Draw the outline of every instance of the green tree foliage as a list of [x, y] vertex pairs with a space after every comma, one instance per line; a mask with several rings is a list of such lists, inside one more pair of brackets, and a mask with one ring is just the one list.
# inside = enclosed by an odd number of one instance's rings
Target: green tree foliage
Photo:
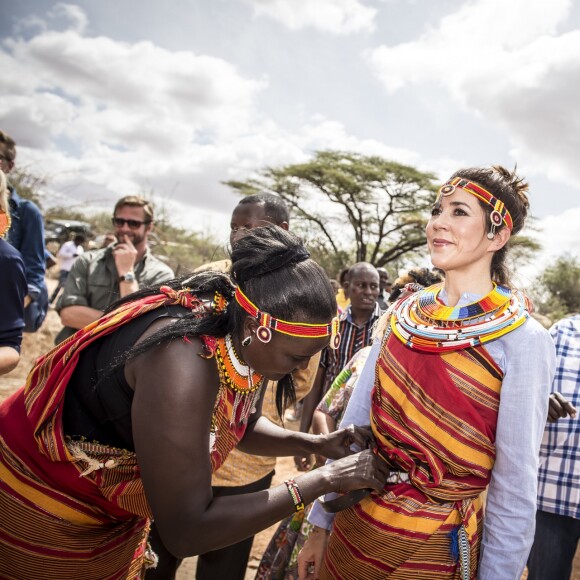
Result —
[[243, 195], [267, 191], [277, 194], [288, 204], [293, 216], [292, 229], [305, 235], [310, 247], [321, 254], [326, 254], [322, 264], [333, 264], [335, 272], [342, 265], [360, 261], [368, 261], [379, 267], [409, 257], [425, 246], [425, 227], [428, 211], [436, 195], [435, 176], [376, 156], [365, 156], [357, 153], [336, 151], [319, 151], [309, 162], [277, 168], [265, 168], [258, 177], [243, 181], [230, 181], [226, 184]]
[[41, 196], [39, 194], [43, 187], [46, 186], [47, 179], [32, 172], [25, 167], [14, 167], [8, 175], [8, 181], [10, 186], [16, 189], [20, 197], [31, 200], [42, 210]]
[[570, 314], [580, 312], [580, 262], [577, 256], [563, 254], [552, 265], [548, 266], [538, 278], [539, 311], [550, 318], [554, 322]]
[[[155, 256], [165, 261], [174, 271], [177, 277], [185, 274], [205, 263], [226, 258], [225, 249], [210, 235], [193, 232], [171, 225], [161, 212], [160, 216], [156, 218], [154, 230], [149, 236], [149, 242]], [[111, 223], [111, 213], [105, 212], [89, 215], [76, 210], [70, 210], [60, 207], [51, 209], [49, 213], [50, 219], [66, 219], [86, 221], [91, 225], [91, 230], [98, 240], [99, 236], [113, 231]], [[158, 215], [156, 207], [155, 214]]]
[[[155, 228], [149, 239], [154, 254], [167, 262], [178, 276], [189, 272], [203, 264], [227, 257], [225, 248], [210, 235], [193, 232], [172, 225], [168, 214], [163, 204], [153, 204], [156, 217]], [[92, 213], [85, 212], [81, 206], [70, 207], [53, 206], [43, 211], [45, 221], [58, 219], [83, 221], [90, 224], [92, 233], [97, 237], [113, 231], [111, 220], [113, 206], [108, 212]], [[24, 168], [14, 168], [9, 175], [10, 185], [16, 188], [20, 196], [33, 201], [43, 210], [42, 191], [47, 185], [47, 180]], [[152, 192], [142, 195], [151, 200]], [[50, 249], [56, 252], [58, 247]]]

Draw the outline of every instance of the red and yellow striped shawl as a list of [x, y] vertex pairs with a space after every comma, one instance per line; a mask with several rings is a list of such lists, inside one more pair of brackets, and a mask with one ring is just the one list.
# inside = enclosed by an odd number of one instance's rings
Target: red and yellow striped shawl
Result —
[[482, 520], [481, 495], [488, 485], [495, 458], [495, 436], [502, 378], [502, 373], [483, 346], [443, 354], [418, 352], [405, 345], [393, 333], [387, 332], [377, 364], [375, 386], [372, 397], [371, 424], [381, 452], [393, 466], [408, 474], [409, 481], [387, 485], [381, 494], [375, 493], [336, 517], [321, 578], [364, 578], [368, 580], [383, 578], [462, 578], [457, 556], [453, 554], [459, 528], [463, 523], [469, 542], [469, 578], [476, 578]]
[[[127, 303], [81, 330], [38, 360], [28, 377], [26, 386], [0, 405], [0, 578], [53, 578], [95, 580], [142, 577], [148, 557], [146, 548], [151, 514], [144, 492], [136, 456], [132, 452], [85, 442], [72, 442], [64, 436], [62, 421], [63, 401], [68, 382], [83, 350], [95, 341], [109, 334], [136, 317], [163, 305], [179, 304], [193, 311], [204, 312], [205, 306], [189, 293], [163, 288], [164, 293]], [[223, 415], [231, 411], [227, 393], [216, 401], [216, 421], [222, 428], [212, 458], [212, 467], [216, 468], [243, 434], [245, 426], [231, 425], [232, 421]]]

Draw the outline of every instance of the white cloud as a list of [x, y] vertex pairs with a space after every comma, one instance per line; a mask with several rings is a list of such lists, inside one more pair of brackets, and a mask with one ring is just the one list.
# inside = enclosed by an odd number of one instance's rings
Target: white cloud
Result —
[[309, 27], [336, 34], [349, 34], [364, 31], [373, 31], [376, 9], [366, 6], [358, 0], [245, 0], [254, 7], [255, 14], [272, 18], [292, 30], [298, 30]]
[[377, 141], [357, 139], [349, 135], [341, 123], [316, 115], [301, 126], [286, 130], [257, 112], [256, 97], [269, 86], [265, 80], [244, 77], [226, 60], [184, 51], [176, 53], [149, 42], [126, 43], [102, 36], [93, 37], [78, 31], [89, 26], [80, 15], [67, 30], [54, 30], [50, 21], [44, 21], [31, 36], [6, 38], [0, 48], [0, 65], [4, 73], [0, 79], [0, 115], [3, 129], [14, 136], [18, 144], [18, 163], [48, 177], [52, 190], [46, 190], [45, 205], [90, 205], [110, 209], [115, 199], [125, 194], [152, 191], [172, 203], [182, 204], [184, 225], [207, 227], [206, 215], [229, 214], [238, 199], [222, 182], [229, 179], [242, 179], [263, 166], [305, 161], [314, 150], [327, 148], [346, 149], [387, 156], [405, 163], [419, 163], [415, 153], [387, 146]]
[[[383, 45], [365, 54], [369, 64], [390, 93], [408, 85], [434, 85], [442, 87], [462, 106], [503, 129], [510, 138], [512, 155], [528, 174], [541, 172], [553, 179], [576, 187], [580, 177], [580, 165], [577, 160], [580, 143], [580, 117], [575, 96], [580, 92], [580, 29], [558, 35], [558, 27], [565, 23], [571, 7], [571, 0], [555, 0], [549, 4], [541, 0], [478, 0], [465, 3], [457, 12], [442, 19], [436, 27], [425, 32], [418, 40], [393, 46]], [[462, 132], [453, 132], [460, 139]]]
[[523, 287], [533, 288], [536, 277], [543, 272], [545, 268], [555, 263], [556, 259], [565, 254], [580, 256], [580, 229], [578, 225], [580, 221], [580, 206], [565, 211], [560, 214], [547, 216], [537, 222], [538, 231], [528, 231], [527, 235], [534, 236], [543, 247], [531, 263], [518, 270], [518, 283]]

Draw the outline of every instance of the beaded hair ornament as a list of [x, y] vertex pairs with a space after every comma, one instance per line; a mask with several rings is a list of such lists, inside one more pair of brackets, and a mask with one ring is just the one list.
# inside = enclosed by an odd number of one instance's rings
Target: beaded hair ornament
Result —
[[452, 195], [458, 187], [473, 195], [493, 208], [490, 217], [490, 230], [487, 235], [488, 239], [493, 239], [496, 229], [504, 223], [511, 233], [513, 229], [513, 222], [510, 214], [504, 203], [484, 188], [473, 182], [461, 177], [455, 177], [442, 186], [439, 190], [436, 205], [440, 204], [442, 197], [446, 197]]
[[334, 317], [330, 323], [326, 324], [294, 323], [278, 319], [265, 312], [260, 311], [251, 301], [238, 286], [235, 292], [235, 298], [242, 309], [257, 320], [260, 325], [256, 333], [259, 340], [267, 344], [271, 339], [273, 330], [292, 336], [307, 338], [317, 338], [330, 336], [330, 348], [337, 349], [340, 344], [339, 322], [338, 317]]

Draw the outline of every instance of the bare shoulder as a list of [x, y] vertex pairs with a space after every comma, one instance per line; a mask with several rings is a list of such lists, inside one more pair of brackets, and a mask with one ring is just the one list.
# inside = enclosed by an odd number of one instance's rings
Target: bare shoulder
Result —
[[[125, 368], [125, 374], [128, 382], [134, 390], [151, 388], [158, 389], [162, 384], [164, 394], [169, 397], [171, 392], [177, 396], [183, 396], [185, 390], [190, 394], [195, 382], [205, 385], [204, 391], [212, 392], [217, 390], [219, 381], [217, 369], [215, 362], [212, 358], [207, 359], [207, 353], [202, 340], [198, 337], [180, 337], [166, 343], [151, 348], [146, 352], [129, 361]], [[137, 344], [161, 329], [174, 323], [176, 319], [168, 318], [163, 318], [152, 324], [138, 339]]]

